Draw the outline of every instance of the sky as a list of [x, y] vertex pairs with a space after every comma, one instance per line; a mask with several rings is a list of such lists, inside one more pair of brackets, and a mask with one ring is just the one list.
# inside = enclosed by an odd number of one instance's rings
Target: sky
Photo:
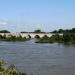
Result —
[[54, 30], [61, 29], [70, 29], [75, 27], [75, 0], [0, 0], [0, 30], [8, 30], [12, 32], [13, 32], [29, 31], [30, 32], [35, 30], [37, 29], [41, 29], [43, 31], [49, 32]]

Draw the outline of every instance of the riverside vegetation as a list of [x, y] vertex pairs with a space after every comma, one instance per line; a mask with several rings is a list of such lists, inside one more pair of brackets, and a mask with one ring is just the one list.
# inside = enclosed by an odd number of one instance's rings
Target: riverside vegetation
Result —
[[[11, 65], [7, 67], [6, 66], [7, 63], [3, 60], [0, 60], [0, 75], [27, 75], [27, 73], [20, 72], [16, 67], [17, 66]], [[35, 75], [35, 73], [33, 71], [31, 75]]]
[[11, 65], [7, 67], [5, 66], [6, 62], [4, 60], [0, 60], [0, 75], [28, 75], [25, 73], [23, 73], [18, 70], [14, 65]]
[[16, 37], [17, 36], [12, 36], [12, 35], [8, 37], [5, 36], [7, 35], [0, 35], [0, 41], [26, 41], [30, 39], [30, 35], [29, 38], [23, 37], [21, 35]]
[[[69, 30], [65, 30], [59, 29], [58, 31], [54, 31], [51, 33], [56, 33], [50, 37], [49, 37], [46, 35], [41, 38], [38, 36], [36, 37], [37, 39], [36, 43], [58, 43], [71, 44], [75, 44], [75, 28]], [[62, 33], [64, 35], [59, 35], [59, 33]]]
[[[64, 30], [62, 29], [56, 30], [52, 32], [49, 32], [55, 34], [53, 35], [50, 37], [49, 37], [46, 35], [44, 35], [41, 39], [39, 35], [37, 35], [35, 36], [36, 40], [36, 43], [60, 43], [71, 44], [75, 44], [75, 28], [71, 28], [73, 29], [68, 29]], [[6, 35], [2, 35], [4, 36], [0, 35], [0, 41], [26, 41], [31, 39], [31, 37], [32, 36], [28, 35], [29, 38], [23, 37], [21, 35], [17, 37], [16, 36], [12, 36], [12, 34], [10, 37], [6, 37]], [[34, 33], [44, 33], [46, 32], [42, 32], [42, 31], [38, 29], [39, 30], [35, 30]], [[0, 32], [3, 33], [11, 33], [9, 31], [5, 30], [1, 31]], [[59, 35], [61, 33], [64, 35]]]

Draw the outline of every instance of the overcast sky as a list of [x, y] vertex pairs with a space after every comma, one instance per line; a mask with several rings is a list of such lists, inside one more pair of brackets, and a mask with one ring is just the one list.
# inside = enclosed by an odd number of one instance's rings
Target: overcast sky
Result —
[[14, 32], [27, 31], [33, 31], [37, 29], [41, 29], [43, 31], [50, 31], [62, 28], [65, 29], [70, 28], [68, 29], [75, 27], [75, 0], [0, 0], [0, 30], [4, 30], [5, 29], [9, 30], [13, 32], [16, 31]]

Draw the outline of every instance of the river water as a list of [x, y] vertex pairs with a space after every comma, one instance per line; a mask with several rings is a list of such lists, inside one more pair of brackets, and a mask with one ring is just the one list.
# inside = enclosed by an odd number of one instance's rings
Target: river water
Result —
[[23, 72], [25, 72], [29, 75], [33, 72], [36, 74], [34, 75], [75, 75], [75, 46], [62, 45], [58, 44], [54, 43], [56, 44], [37, 44], [32, 41], [28, 41], [26, 42], [0, 42], [0, 58], [3, 59], [8, 62], [9, 65], [12, 64], [16, 65], [19, 70]]

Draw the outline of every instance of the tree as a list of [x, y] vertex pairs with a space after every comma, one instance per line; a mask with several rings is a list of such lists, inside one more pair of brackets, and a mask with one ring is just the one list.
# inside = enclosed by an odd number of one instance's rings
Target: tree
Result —
[[55, 30], [50, 33], [59, 33], [57, 32], [59, 31]]
[[41, 30], [39, 29], [37, 30], [33, 31], [36, 33], [41, 33]]
[[63, 29], [59, 29], [58, 32], [59, 33], [63, 33], [65, 31]]
[[63, 33], [64, 42], [68, 42], [72, 39], [71, 38], [70, 34], [65, 33], [64, 35]]
[[72, 33], [75, 33], [75, 28], [72, 28]]
[[1, 30], [0, 33], [11, 33], [7, 30]]

